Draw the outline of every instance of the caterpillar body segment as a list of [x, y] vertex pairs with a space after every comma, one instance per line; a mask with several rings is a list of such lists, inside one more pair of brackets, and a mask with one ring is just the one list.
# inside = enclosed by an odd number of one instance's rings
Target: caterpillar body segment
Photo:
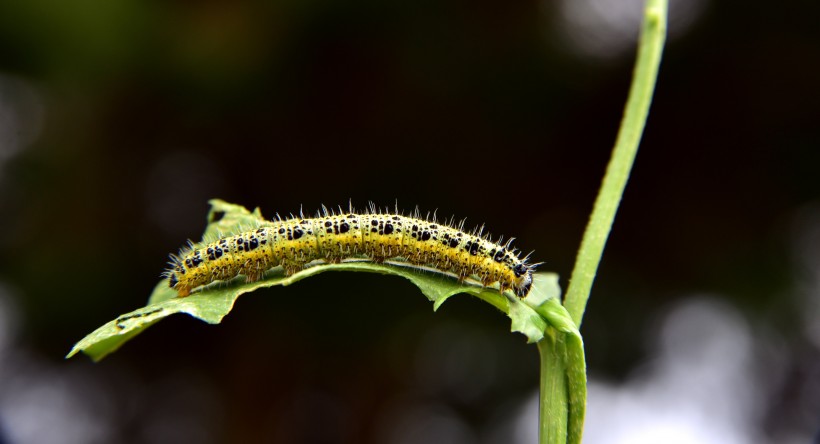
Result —
[[374, 210], [359, 214], [352, 212], [337, 214], [329, 213], [325, 208], [324, 213], [313, 218], [293, 217], [289, 219], [277, 219], [260, 227], [231, 236], [221, 238], [196, 248], [186, 248], [171, 258], [170, 268], [163, 274], [169, 279], [169, 286], [178, 292], [179, 297], [186, 297], [196, 288], [217, 281], [224, 281], [244, 274], [248, 281], [255, 281], [261, 278], [265, 271], [281, 265], [287, 275], [294, 274], [316, 260], [333, 263], [352, 258], [366, 258], [379, 263], [389, 259], [402, 258], [410, 264], [429, 267], [443, 272], [455, 274], [460, 281], [472, 276], [486, 286], [497, 283], [501, 292], [510, 289], [523, 299], [530, 290], [534, 265], [521, 258], [509, 245], [491, 241], [479, 232], [468, 233], [459, 228], [429, 220], [392, 213], [378, 213]]

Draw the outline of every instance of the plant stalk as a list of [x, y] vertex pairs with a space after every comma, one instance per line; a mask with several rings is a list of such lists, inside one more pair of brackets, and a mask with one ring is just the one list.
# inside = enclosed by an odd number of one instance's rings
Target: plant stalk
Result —
[[[564, 303], [565, 308], [577, 328], [580, 327], [597, 269], [632, 167], [646, 122], [653, 95], [666, 34], [667, 0], [647, 0], [632, 82], [620, 128], [603, 181], [580, 246]], [[586, 400], [586, 376], [582, 340], [576, 329], [571, 334], [548, 327], [544, 337], [538, 344], [541, 365], [539, 431], [539, 444], [577, 443], [581, 441]], [[564, 339], [570, 337], [570, 344]]]
[[583, 238], [572, 274], [564, 304], [577, 326], [580, 327], [585, 309], [601, 257], [630, 173], [645, 125], [653, 95], [666, 34], [667, 0], [647, 0], [645, 7], [643, 24], [639, 41], [638, 52], [629, 94], [620, 128], [606, 172]]
[[565, 346], [561, 338], [564, 334], [548, 328], [548, 332], [542, 340], [537, 343], [540, 358], [541, 372], [539, 410], [539, 444], [567, 444], [567, 440], [569, 409], [569, 396], [567, 384], [567, 372], [565, 354]]

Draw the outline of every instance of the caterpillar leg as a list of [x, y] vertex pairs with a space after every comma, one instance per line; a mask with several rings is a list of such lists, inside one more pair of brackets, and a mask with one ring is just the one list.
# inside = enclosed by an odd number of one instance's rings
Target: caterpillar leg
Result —
[[502, 282], [500, 282], [499, 285], [499, 291], [502, 295], [508, 290], [513, 290], [513, 288], [511, 285], [505, 284]]
[[304, 269], [305, 264], [301, 263], [294, 263], [290, 262], [292, 263], [283, 263], [282, 265], [286, 276], [290, 276]]
[[248, 269], [245, 270], [246, 280], [247, 283], [255, 282], [260, 280], [264, 275], [265, 271], [269, 268], [269, 263], [264, 260], [255, 260]]
[[482, 274], [481, 279], [480, 278], [481, 284], [485, 287], [489, 287], [494, 281], [492, 277], [487, 274]]
[[246, 283], [250, 283], [255, 282], [261, 279], [263, 272], [259, 271], [255, 272], [249, 272], [246, 276]]

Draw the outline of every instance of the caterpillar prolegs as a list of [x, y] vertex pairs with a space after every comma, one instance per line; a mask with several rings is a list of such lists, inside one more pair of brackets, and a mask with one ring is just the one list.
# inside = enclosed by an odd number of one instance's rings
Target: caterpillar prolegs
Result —
[[410, 264], [429, 267], [445, 273], [455, 274], [459, 280], [473, 277], [486, 286], [498, 283], [500, 292], [510, 289], [519, 297], [526, 298], [532, 284], [532, 274], [536, 264], [527, 264], [527, 258], [520, 258], [516, 250], [510, 247], [510, 243], [493, 242], [480, 230], [469, 233], [463, 231], [463, 223], [458, 227], [420, 218], [417, 213], [411, 217], [393, 213], [380, 213], [374, 210], [364, 213], [348, 212], [344, 214], [336, 214], [326, 211], [312, 218], [296, 217], [274, 220], [257, 228], [195, 247], [185, 248], [177, 255], [172, 255], [168, 270], [163, 275], [168, 278], [169, 286], [177, 291], [179, 297], [188, 296], [192, 290], [213, 282], [245, 275], [248, 281], [258, 281], [265, 271], [277, 266], [283, 267], [285, 274], [290, 275], [301, 270], [310, 263], [318, 260], [333, 263], [352, 258], [365, 258], [379, 263], [389, 259], [402, 258]]

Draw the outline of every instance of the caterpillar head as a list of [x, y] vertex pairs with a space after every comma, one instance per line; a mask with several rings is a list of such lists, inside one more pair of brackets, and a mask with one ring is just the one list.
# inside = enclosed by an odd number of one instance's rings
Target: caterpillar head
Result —
[[170, 255], [170, 259], [168, 263], [168, 268], [162, 273], [162, 277], [168, 279], [170, 289], [171, 288], [175, 288], [180, 279], [180, 275], [185, 273], [185, 269], [183, 266], [182, 260], [178, 256], [174, 255]]
[[177, 273], [173, 271], [169, 271], [171, 272], [168, 272], [168, 277], [169, 287], [174, 289], [178, 282]]
[[190, 288], [187, 288], [180, 283], [183, 278], [184, 280], [185, 268], [180, 258], [172, 255], [169, 263], [169, 267], [162, 275], [162, 277], [167, 278], [169, 287], [177, 291], [180, 296], [185, 296], [190, 293]]
[[523, 298], [527, 296], [531, 288], [533, 280], [532, 277], [532, 270], [533, 268], [523, 263], [519, 263], [513, 268], [513, 272], [516, 278], [513, 287], [515, 292], [518, 297]]

